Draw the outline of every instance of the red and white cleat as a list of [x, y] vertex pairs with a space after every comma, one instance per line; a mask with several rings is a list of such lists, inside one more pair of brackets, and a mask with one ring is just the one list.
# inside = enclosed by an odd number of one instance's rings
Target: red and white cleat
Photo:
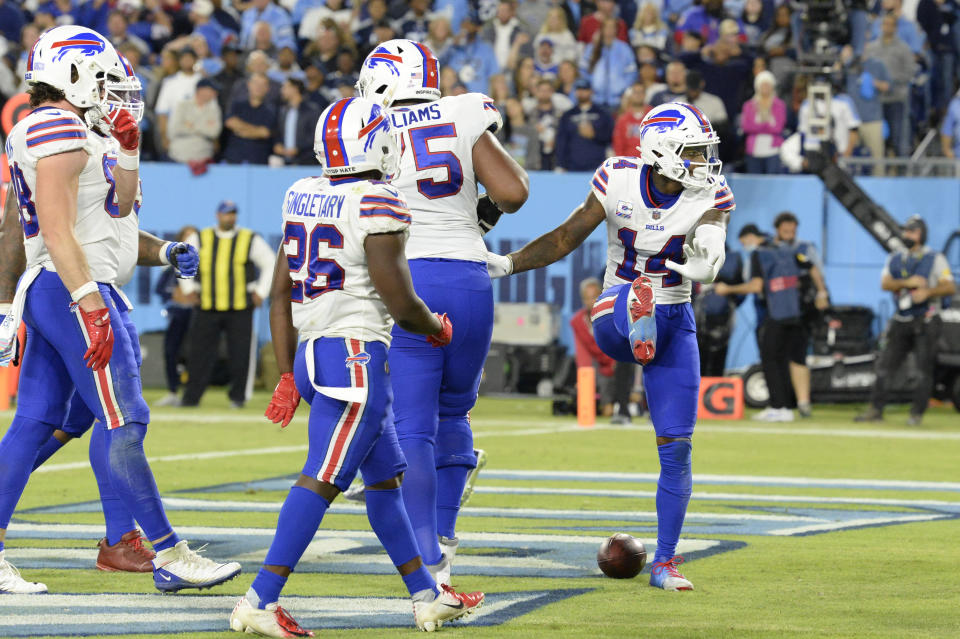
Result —
[[684, 591], [693, 590], [693, 584], [687, 579], [677, 570], [677, 566], [684, 561], [683, 557], [678, 555], [664, 562], [656, 562], [651, 565], [651, 570], [650, 585], [670, 591]]
[[143, 546], [144, 539], [139, 530], [133, 530], [123, 535], [118, 543], [109, 546], [105, 537], [98, 542], [99, 551], [95, 566], [100, 570], [114, 572], [153, 572], [152, 560], [156, 557], [156, 553]]
[[439, 595], [431, 602], [415, 601], [413, 606], [416, 626], [420, 630], [428, 632], [439, 630], [444, 622], [455, 620], [474, 613], [483, 603], [485, 595], [481, 592], [463, 593], [458, 593], [447, 585], [440, 585], [441, 590]]
[[656, 305], [653, 287], [649, 278], [642, 276], [634, 280], [631, 286], [627, 301], [630, 323], [629, 337], [633, 354], [636, 361], [642, 365], [649, 363], [655, 357], [657, 333], [655, 314]]
[[265, 609], [260, 609], [251, 605], [244, 596], [237, 604], [230, 616], [230, 628], [235, 631], [264, 636], [282, 638], [307, 637], [314, 637], [314, 633], [301, 627], [284, 609], [275, 602], [267, 605]]

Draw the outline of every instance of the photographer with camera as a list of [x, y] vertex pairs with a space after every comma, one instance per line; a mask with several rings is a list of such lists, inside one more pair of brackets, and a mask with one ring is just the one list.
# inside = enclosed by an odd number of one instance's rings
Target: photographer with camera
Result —
[[877, 362], [877, 377], [871, 396], [871, 406], [854, 420], [860, 422], [882, 421], [886, 392], [891, 376], [903, 366], [909, 353], [914, 351], [920, 378], [914, 390], [908, 425], [915, 426], [920, 425], [932, 391], [937, 342], [941, 328], [941, 298], [952, 296], [957, 290], [948, 262], [943, 254], [926, 246], [927, 228], [923, 219], [916, 215], [909, 218], [902, 229], [907, 248], [892, 253], [888, 258], [882, 274], [882, 289], [893, 293], [896, 310], [887, 327], [886, 344]]

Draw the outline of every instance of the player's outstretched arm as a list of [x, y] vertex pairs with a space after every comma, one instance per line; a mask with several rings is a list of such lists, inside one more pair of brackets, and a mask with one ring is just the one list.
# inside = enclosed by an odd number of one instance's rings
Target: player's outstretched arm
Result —
[[516, 211], [524, 204], [529, 194], [529, 179], [525, 171], [503, 148], [491, 132], [485, 131], [473, 146], [472, 152], [474, 169], [478, 180], [486, 189], [487, 194], [500, 211], [511, 213]]
[[158, 266], [173, 265], [180, 277], [189, 278], [196, 276], [199, 263], [199, 256], [196, 248], [189, 244], [181, 242], [171, 242], [165, 241], [145, 231], [139, 230], [138, 259], [137, 264], [141, 266]]
[[444, 325], [441, 319], [434, 315], [414, 291], [407, 261], [404, 254], [405, 236], [401, 233], [378, 233], [365, 236], [364, 245], [371, 281], [392, 316], [401, 328], [414, 333], [426, 335], [435, 335], [444, 331]]
[[591, 191], [584, 202], [574, 210], [568, 218], [558, 227], [534, 240], [519, 250], [506, 256], [512, 261], [512, 274], [540, 268], [560, 260], [582, 244], [586, 239], [606, 218], [605, 208]]
[[26, 263], [22, 230], [19, 220], [19, 210], [15, 190], [11, 184], [8, 188], [3, 217], [0, 227], [0, 304], [12, 302], [19, 278], [25, 269]]
[[[79, 177], [86, 164], [88, 157], [86, 151], [76, 150], [41, 158], [37, 163], [36, 205], [38, 221], [45, 245], [60, 278], [71, 295], [80, 291], [92, 281], [86, 257], [75, 234], [79, 185]], [[87, 312], [105, 308], [105, 304], [96, 286], [76, 300], [82, 309]]]

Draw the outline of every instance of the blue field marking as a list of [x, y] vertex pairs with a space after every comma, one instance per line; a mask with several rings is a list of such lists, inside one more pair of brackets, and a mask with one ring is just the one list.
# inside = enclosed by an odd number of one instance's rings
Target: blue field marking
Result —
[[[173, 596], [112, 593], [86, 594], [8, 595], [0, 598], [0, 637], [78, 636], [106, 636], [124, 634], [164, 634], [227, 631], [230, 612], [239, 598], [235, 595], [183, 595]], [[304, 627], [315, 630], [381, 628], [415, 628], [409, 598], [283, 596], [281, 603]], [[565, 589], [488, 593], [482, 608], [467, 621], [455, 622], [449, 626], [497, 626], [552, 603], [589, 592], [590, 588]], [[41, 627], [46, 634], [37, 632]]]

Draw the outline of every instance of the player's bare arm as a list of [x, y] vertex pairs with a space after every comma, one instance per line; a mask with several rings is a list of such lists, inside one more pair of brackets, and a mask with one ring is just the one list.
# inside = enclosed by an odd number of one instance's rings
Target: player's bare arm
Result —
[[131, 170], [123, 169], [119, 165], [114, 168], [113, 175], [116, 185], [116, 190], [118, 205], [119, 217], [125, 217], [132, 212], [138, 189], [139, 183], [139, 169]]
[[606, 218], [605, 208], [591, 191], [584, 202], [574, 210], [568, 218], [558, 227], [534, 240], [519, 250], [508, 255], [513, 265], [512, 273], [516, 273], [540, 268], [560, 260], [582, 244], [586, 239]]
[[282, 245], [278, 251], [270, 293], [270, 324], [273, 348], [280, 374], [292, 372], [297, 346], [297, 332], [293, 324], [290, 296], [293, 282], [290, 277], [288, 261]]
[[717, 226], [726, 231], [729, 221], [729, 213], [718, 209], [711, 209], [706, 211], [697, 223], [697, 227], [705, 225], [712, 225]]
[[473, 146], [472, 152], [474, 169], [478, 180], [486, 189], [488, 195], [501, 211], [508, 213], [516, 212], [524, 203], [529, 195], [529, 179], [523, 168], [510, 156], [491, 132], [485, 131]]
[[405, 236], [401, 233], [380, 233], [367, 235], [364, 241], [364, 249], [367, 257], [368, 269], [372, 283], [391, 315], [400, 327], [411, 332], [426, 335], [434, 335], [443, 330], [443, 325], [416, 294], [413, 287], [408, 265], [404, 254]]
[[[76, 150], [41, 158], [37, 164], [37, 187], [36, 199], [38, 223], [46, 246], [58, 274], [68, 291], [75, 291], [92, 280], [86, 258], [74, 230], [76, 224], [79, 178], [89, 158], [85, 151]], [[92, 291], [79, 300], [80, 307], [88, 312], [106, 307], [99, 291]]]
[[139, 230], [138, 255], [138, 259], [137, 264], [141, 266], [160, 266], [166, 264], [161, 255], [161, 250], [166, 246], [167, 242], [145, 231]]
[[26, 266], [26, 259], [24, 249], [22, 228], [19, 222], [19, 212], [14, 189], [11, 185], [7, 192], [3, 218], [0, 224], [0, 304], [12, 302], [15, 293], [18, 280]]

